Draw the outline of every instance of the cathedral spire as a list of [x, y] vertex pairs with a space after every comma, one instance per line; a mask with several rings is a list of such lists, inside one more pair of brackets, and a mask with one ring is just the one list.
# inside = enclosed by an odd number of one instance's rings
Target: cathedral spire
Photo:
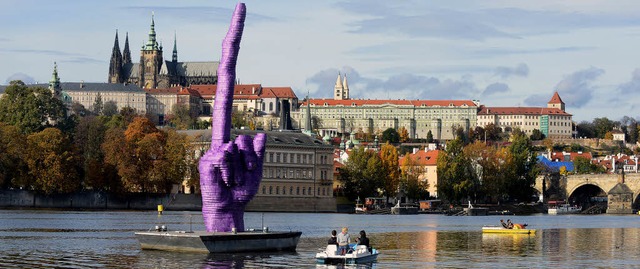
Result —
[[126, 36], [125, 43], [122, 55], [123, 60], [122, 58], [123, 65], [126, 64], [131, 63], [131, 55], [129, 47], [128, 35], [128, 31], [126, 34]]
[[177, 35], [174, 31], [174, 44], [173, 49], [172, 60], [173, 62], [177, 62], [178, 61], [177, 50]]
[[144, 49], [147, 50], [157, 50], [158, 48], [158, 44], [156, 40], [155, 24], [154, 19], [154, 14], [152, 11], [152, 17], [149, 35], [149, 37]]
[[108, 81], [111, 83], [120, 83], [120, 75], [122, 67], [122, 55], [119, 46], [118, 32], [116, 29], [116, 32], [114, 44], [110, 61], [109, 72], [109, 76]]

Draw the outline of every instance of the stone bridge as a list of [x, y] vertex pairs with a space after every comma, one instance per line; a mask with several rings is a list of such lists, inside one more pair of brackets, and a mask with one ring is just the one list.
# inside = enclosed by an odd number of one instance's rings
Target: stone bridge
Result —
[[[585, 186], [594, 186], [598, 188], [607, 195], [610, 210], [613, 207], [620, 207], [629, 209], [634, 205], [639, 205], [640, 203], [638, 197], [640, 194], [640, 173], [630, 173], [624, 175], [624, 185], [629, 188], [632, 193], [627, 196], [631, 196], [623, 199], [616, 196], [612, 197], [612, 193], [618, 193], [620, 189], [619, 186], [614, 192], [610, 192], [622, 181], [622, 176], [619, 174], [591, 174], [571, 175], [564, 177], [560, 177], [558, 181], [559, 188], [561, 192], [561, 196], [568, 198], [575, 194], [578, 189]], [[543, 183], [544, 177], [539, 175], [536, 179], [535, 189], [540, 193], [542, 193]], [[547, 178], [546, 188], [547, 190], [552, 186]], [[624, 206], [620, 205], [612, 205], [617, 202], [624, 202]]]

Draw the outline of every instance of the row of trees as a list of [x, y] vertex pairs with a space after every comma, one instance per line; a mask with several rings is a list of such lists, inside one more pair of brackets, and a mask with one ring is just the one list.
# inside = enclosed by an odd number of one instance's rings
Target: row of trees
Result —
[[479, 141], [470, 144], [466, 144], [463, 137], [458, 137], [448, 143], [445, 150], [439, 154], [437, 162], [438, 180], [438, 192], [440, 197], [454, 203], [461, 203], [467, 200], [492, 202], [507, 201], [529, 201], [535, 192], [534, 188], [535, 178], [539, 170], [536, 165], [536, 157], [529, 138], [523, 133], [517, 130], [511, 133], [510, 145], [506, 146], [496, 145], [492, 146]]
[[339, 173], [339, 180], [343, 185], [342, 194], [351, 200], [358, 198], [384, 196], [388, 198], [396, 195], [399, 189], [403, 189], [407, 197], [411, 199], [423, 199], [428, 197], [427, 189], [429, 185], [424, 181], [420, 180], [419, 177], [424, 170], [417, 160], [409, 158], [405, 160], [401, 168], [399, 164], [398, 152], [395, 146], [388, 143], [381, 146], [380, 152], [368, 150], [363, 147], [357, 147], [353, 149], [345, 166], [338, 169]]
[[117, 193], [141, 192], [164, 193], [170, 191], [173, 184], [182, 183], [185, 175], [191, 173], [193, 182], [198, 180], [195, 152], [189, 137], [170, 128], [158, 129], [150, 118], [136, 114], [134, 109], [124, 108], [115, 114], [94, 116], [93, 113], [71, 113], [67, 117], [67, 109], [61, 101], [53, 97], [50, 91], [44, 88], [30, 87], [16, 81], [6, 88], [5, 94], [0, 99], [0, 188], [21, 188], [46, 193], [67, 193], [84, 189], [102, 190]]

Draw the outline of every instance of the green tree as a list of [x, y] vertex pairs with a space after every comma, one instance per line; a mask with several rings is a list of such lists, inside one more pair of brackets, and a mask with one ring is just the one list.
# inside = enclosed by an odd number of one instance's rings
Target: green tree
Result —
[[43, 131], [29, 135], [27, 139], [26, 162], [29, 168], [29, 175], [34, 179], [33, 186], [35, 190], [46, 194], [59, 193], [69, 193], [79, 189], [80, 185], [78, 174], [75, 165], [76, 161], [73, 154], [70, 140], [58, 129], [54, 128], [46, 128]]
[[466, 157], [463, 152], [463, 141], [459, 138], [457, 138], [448, 142], [445, 150], [438, 155], [437, 163], [438, 179], [438, 196], [447, 199], [450, 203], [459, 204], [464, 198], [469, 198], [473, 190], [475, 183], [474, 171], [469, 160]]
[[109, 116], [109, 117], [118, 114], [118, 107], [116, 102], [112, 100], [110, 100], [105, 102], [103, 107], [102, 110], [102, 114], [100, 115]]
[[66, 110], [63, 102], [53, 97], [51, 91], [45, 88], [39, 87], [28, 87], [20, 81], [12, 81], [10, 85], [6, 87], [5, 92], [0, 99], [0, 122], [16, 126], [23, 134], [28, 134], [40, 131], [47, 127], [56, 126], [65, 122]]
[[372, 151], [366, 150], [362, 147], [358, 147], [353, 149], [344, 167], [339, 169], [339, 177], [344, 187], [344, 192], [348, 199], [354, 200], [358, 197], [365, 198], [363, 197], [379, 196], [378, 189], [383, 187], [382, 176], [382, 163], [378, 154]]
[[502, 129], [494, 124], [492, 123], [487, 125], [486, 125], [484, 129], [486, 133], [486, 140], [489, 141], [501, 141], [502, 139]]
[[312, 125], [312, 129], [316, 134], [320, 133], [317, 131], [323, 127], [323, 123], [322, 119], [315, 115], [311, 117]]
[[506, 185], [507, 179], [504, 172], [505, 154], [505, 149], [489, 146], [485, 142], [478, 141], [467, 146], [463, 150], [466, 158], [470, 160], [473, 167], [476, 185], [473, 191], [474, 200], [483, 198], [492, 202], [498, 202], [507, 192], [507, 187]]
[[393, 128], [389, 128], [382, 132], [382, 141], [380, 141], [384, 143], [388, 142], [393, 143], [398, 143], [400, 140], [400, 136], [398, 132]]
[[434, 140], [433, 135], [430, 129], [427, 134], [426, 141], [427, 139], [427, 143], [433, 143]]
[[102, 115], [104, 105], [100, 92], [98, 92], [93, 105], [93, 110], [92, 112], [96, 115]]
[[546, 136], [538, 129], [534, 129], [531, 134], [530, 138], [532, 141], [536, 141], [543, 140]]
[[578, 137], [592, 138], [596, 138], [596, 132], [594, 124], [586, 121], [583, 121], [576, 125], [576, 128]]
[[384, 184], [383, 193], [387, 198], [387, 202], [390, 197], [395, 195], [398, 188], [400, 172], [399, 173], [398, 153], [396, 147], [395, 147], [387, 142], [381, 147], [380, 152], [380, 158], [382, 163], [383, 169], [383, 180]]
[[537, 176], [536, 162], [535, 153], [532, 148], [530, 140], [526, 135], [518, 134], [511, 138], [512, 143], [508, 148], [507, 168], [505, 174], [509, 176], [508, 185], [508, 191], [510, 198], [519, 200], [520, 201], [528, 201], [534, 192], [535, 177]]
[[182, 130], [191, 128], [195, 123], [195, 118], [190, 113], [189, 106], [182, 104], [173, 105], [171, 113], [168, 118], [167, 121], [173, 126], [177, 129]]
[[245, 116], [244, 112], [238, 111], [233, 111], [231, 117], [232, 122], [232, 126], [235, 128], [240, 129], [241, 127], [248, 126], [248, 123]]
[[593, 120], [593, 124], [595, 131], [595, 137], [600, 138], [605, 138], [606, 133], [612, 131], [614, 126], [614, 122], [605, 117], [601, 117], [603, 118], [596, 118]]

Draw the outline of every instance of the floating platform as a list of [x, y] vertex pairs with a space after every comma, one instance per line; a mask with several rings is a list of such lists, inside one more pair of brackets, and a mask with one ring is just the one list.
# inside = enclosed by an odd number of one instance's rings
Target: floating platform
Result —
[[302, 232], [279, 232], [275, 231], [263, 232], [239, 232], [235, 233], [229, 232], [214, 232], [196, 231], [192, 232], [178, 231], [150, 231], [148, 232], [136, 232], [135, 234], [139, 242], [142, 249], [153, 250], [175, 251], [190, 252], [217, 253], [254, 252], [281, 251], [295, 251]]
[[482, 227], [483, 234], [484, 233], [505, 234], [531, 234], [531, 235], [535, 234], [536, 230], [534, 229], [507, 229], [502, 227], [494, 226], [484, 226], [486, 227]]

